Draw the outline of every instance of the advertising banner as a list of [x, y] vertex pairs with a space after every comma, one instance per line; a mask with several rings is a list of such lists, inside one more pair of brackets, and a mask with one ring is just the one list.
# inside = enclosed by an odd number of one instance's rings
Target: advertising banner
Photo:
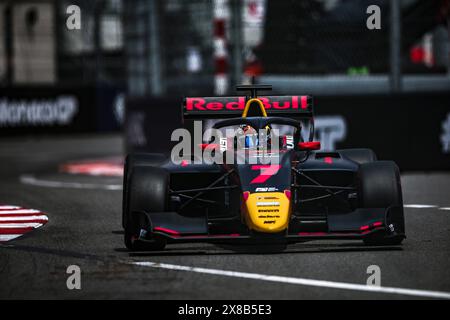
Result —
[[0, 88], [0, 135], [13, 135], [43, 133], [66, 133], [112, 131], [117, 131], [121, 127], [124, 115], [124, 99], [123, 90], [110, 87], [67, 87], [40, 86], [38, 87], [25, 86], [10, 88]]

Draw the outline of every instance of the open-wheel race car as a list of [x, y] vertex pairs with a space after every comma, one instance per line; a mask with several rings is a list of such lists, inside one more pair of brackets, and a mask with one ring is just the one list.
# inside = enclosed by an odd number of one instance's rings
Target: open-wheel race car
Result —
[[[320, 142], [314, 141], [313, 100], [311, 96], [257, 96], [258, 91], [272, 89], [265, 85], [238, 86], [237, 90], [249, 92], [248, 96], [185, 98], [183, 104], [183, 117], [186, 124], [192, 120], [210, 124], [210, 130], [236, 132], [234, 136], [205, 141], [195, 146], [194, 151], [179, 155], [182, 161], [174, 161], [174, 157], [160, 154], [131, 154], [126, 157], [124, 176], [123, 203], [123, 222], [125, 245], [129, 250], [162, 250], [166, 244], [194, 242], [284, 244], [323, 239], [363, 240], [367, 245], [399, 245], [405, 237], [405, 229], [399, 169], [393, 161], [379, 161], [371, 149], [349, 149], [333, 151], [320, 151]], [[207, 153], [224, 161], [203, 161], [202, 156]]]

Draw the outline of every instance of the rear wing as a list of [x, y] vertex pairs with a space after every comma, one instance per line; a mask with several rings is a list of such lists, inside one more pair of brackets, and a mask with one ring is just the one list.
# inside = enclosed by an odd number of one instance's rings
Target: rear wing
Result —
[[[228, 97], [188, 97], [183, 100], [183, 120], [190, 119], [219, 119], [237, 117], [242, 116], [246, 102], [252, 98], [244, 96], [232, 96]], [[301, 96], [258, 96], [263, 104], [268, 116], [288, 117], [296, 119], [307, 118], [312, 118], [313, 114], [313, 100], [312, 96], [303, 95]]]

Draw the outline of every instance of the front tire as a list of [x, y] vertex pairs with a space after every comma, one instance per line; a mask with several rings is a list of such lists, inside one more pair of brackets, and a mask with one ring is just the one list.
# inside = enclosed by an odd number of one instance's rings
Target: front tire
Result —
[[[128, 189], [129, 183], [129, 179], [133, 169], [139, 166], [155, 166], [159, 165], [164, 162], [166, 158], [163, 154], [153, 153], [134, 153], [132, 154], [128, 154], [125, 160], [124, 166], [123, 185], [123, 191], [122, 212], [126, 212], [129, 200], [129, 194]], [[123, 213], [122, 222], [122, 227], [125, 228], [125, 216]]]
[[367, 208], [382, 208], [397, 207], [401, 208], [395, 213], [397, 214], [394, 227], [396, 231], [394, 235], [389, 234], [383, 235], [377, 235], [364, 239], [365, 245], [400, 245], [404, 238], [405, 228], [401, 184], [399, 170], [396, 164], [391, 161], [376, 161], [376, 162], [361, 164], [359, 171], [359, 197], [360, 207]]
[[139, 213], [146, 212], [163, 212], [167, 210], [168, 204], [168, 186], [169, 184], [167, 172], [162, 168], [147, 166], [149, 167], [138, 166], [133, 168], [127, 182], [128, 200], [124, 207], [123, 216], [124, 230], [125, 228], [124, 242], [127, 248], [131, 250], [160, 250], [164, 249], [166, 242], [164, 239], [156, 238], [148, 242], [137, 241], [141, 229], [145, 228]]

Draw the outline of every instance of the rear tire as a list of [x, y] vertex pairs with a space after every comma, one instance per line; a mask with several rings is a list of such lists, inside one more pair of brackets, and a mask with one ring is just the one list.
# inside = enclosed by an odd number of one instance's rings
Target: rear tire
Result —
[[365, 245], [400, 245], [404, 238], [405, 228], [404, 219], [402, 194], [399, 170], [396, 164], [391, 161], [376, 161], [376, 162], [361, 164], [359, 171], [359, 197], [360, 207], [367, 208], [387, 208], [393, 206], [401, 207], [400, 214], [394, 227], [397, 231], [398, 235], [382, 235], [384, 236], [375, 235], [372, 237], [364, 239]]
[[359, 164], [362, 164], [369, 163], [377, 161], [377, 157], [374, 151], [370, 149], [364, 149], [360, 148], [362, 149], [346, 149], [338, 150], [339, 153], [345, 157]]
[[127, 201], [124, 207], [123, 216], [124, 230], [125, 228], [124, 242], [127, 248], [131, 250], [161, 250], [165, 248], [166, 240], [159, 238], [152, 239], [153, 242], [146, 242], [136, 241], [142, 226], [136, 212], [163, 212], [167, 210], [168, 204], [168, 186], [169, 184], [167, 172], [163, 169], [156, 167], [137, 166], [132, 168], [131, 172], [128, 178], [126, 189], [128, 193], [127, 197]]

